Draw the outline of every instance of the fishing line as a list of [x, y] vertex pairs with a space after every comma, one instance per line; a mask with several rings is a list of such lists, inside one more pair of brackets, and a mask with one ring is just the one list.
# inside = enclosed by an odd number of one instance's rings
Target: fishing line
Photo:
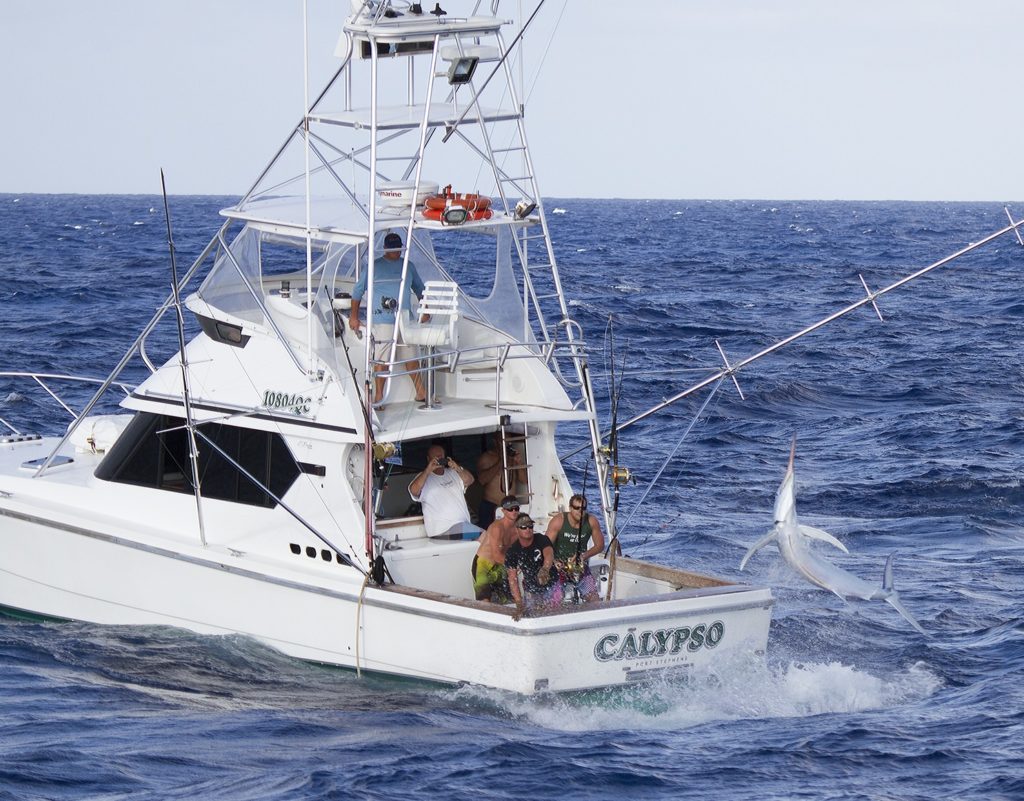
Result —
[[[528, 105], [541, 74], [544, 64], [553, 44], [554, 39], [566, 10], [568, 0], [564, 0], [562, 8], [549, 36], [538, 64], [533, 74], [528, 91], [522, 84], [522, 78], [520, 79], [521, 87], [524, 91], [524, 95], [521, 99], [523, 106]], [[525, 60], [525, 47], [521, 46], [513, 61], [512, 68], [519, 67], [521, 74]], [[504, 100], [508, 92], [508, 82], [502, 92], [499, 99], [499, 106]], [[507, 152], [502, 159], [500, 164], [503, 170], [510, 156]], [[478, 184], [482, 173], [483, 164], [478, 166], [476, 179]], [[505, 147], [511, 146], [513, 140], [517, 134], [513, 133], [509, 137]], [[524, 18], [520, 10], [520, 21]]]
[[[609, 380], [609, 376], [613, 379], [615, 374], [613, 357], [610, 357], [611, 341], [612, 315], [609, 315], [606, 324], [602, 349], [602, 354], [604, 357], [604, 370], [603, 377], [608, 390], [608, 398], [609, 408], [611, 408], [614, 402], [613, 396], [615, 387], [613, 381]], [[594, 378], [593, 371], [590, 378]]]
[[[694, 426], [698, 421], [710, 402], [716, 395], [723, 379], [719, 379], [716, 383], [703, 404], [694, 416], [681, 437], [643, 493], [631, 512], [622, 525], [618, 527], [618, 535], [622, 534], [628, 526], [633, 517], [643, 504], [646, 498], [655, 485], [662, 474], [675, 455]], [[645, 541], [640, 547], [647, 543]]]

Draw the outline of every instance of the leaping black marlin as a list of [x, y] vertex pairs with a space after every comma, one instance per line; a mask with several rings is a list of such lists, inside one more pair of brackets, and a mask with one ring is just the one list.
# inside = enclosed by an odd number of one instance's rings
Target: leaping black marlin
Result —
[[845, 599], [884, 600], [892, 606], [920, 633], [930, 636], [903, 605], [893, 583], [893, 553], [887, 558], [881, 586], [866, 581], [828, 562], [815, 554], [808, 546], [808, 539], [817, 539], [828, 543], [848, 554], [847, 548], [832, 535], [822, 530], [802, 525], [798, 522], [795, 505], [794, 473], [795, 441], [794, 437], [787, 470], [776, 495], [773, 528], [747, 551], [740, 564], [741, 571], [755, 552], [771, 542], [775, 541], [785, 561], [795, 570], [811, 582]]

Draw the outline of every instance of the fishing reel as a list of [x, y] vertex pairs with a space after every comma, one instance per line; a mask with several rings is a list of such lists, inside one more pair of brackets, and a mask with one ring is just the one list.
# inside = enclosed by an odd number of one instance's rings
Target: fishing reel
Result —
[[372, 446], [373, 457], [376, 462], [382, 462], [395, 454], [397, 450], [395, 444], [390, 442], [374, 442]]
[[570, 557], [566, 560], [562, 569], [566, 579], [577, 585], [584, 575], [585, 565], [583, 559], [578, 554]]
[[636, 484], [636, 479], [628, 468], [616, 465], [612, 468], [611, 475], [611, 479], [614, 486], [621, 487], [628, 483]]

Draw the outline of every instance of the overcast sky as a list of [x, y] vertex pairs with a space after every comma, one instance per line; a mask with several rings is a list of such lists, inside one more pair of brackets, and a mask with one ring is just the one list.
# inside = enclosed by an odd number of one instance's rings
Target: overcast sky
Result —
[[[1024, 34], [1024, 1], [1001, 0], [663, 0], [659, 4], [602, 0], [547, 0], [529, 42], [535, 68], [553, 30], [554, 36], [528, 107], [528, 131], [544, 195], [558, 197], [974, 200], [1010, 201], [1024, 198], [1024, 161], [1018, 141], [1024, 129], [1024, 98], [1020, 87]], [[302, 2], [292, 0], [0, 0], [0, 192], [159, 193], [159, 167], [166, 168], [171, 193], [238, 194], [244, 192], [302, 114]], [[337, 65], [332, 53], [348, 0], [310, 0], [312, 84], [321, 85]], [[512, 17], [519, 3], [502, 0], [501, 12]]]

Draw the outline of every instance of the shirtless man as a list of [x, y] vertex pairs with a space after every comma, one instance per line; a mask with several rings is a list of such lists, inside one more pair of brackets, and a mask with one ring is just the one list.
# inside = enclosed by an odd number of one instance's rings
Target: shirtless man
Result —
[[[517, 473], [513, 473], [513, 487], [506, 487], [500, 446], [501, 440], [500, 435], [492, 435], [492, 447], [480, 456], [477, 463], [477, 478], [483, 490], [483, 496], [478, 508], [478, 525], [486, 528], [495, 518], [495, 511], [502, 502], [502, 498], [505, 494], [514, 490]], [[519, 467], [522, 463], [522, 456], [516, 449], [508, 447], [508, 467]]]
[[501, 500], [500, 506], [504, 515], [491, 523], [479, 539], [479, 547], [472, 564], [475, 598], [501, 604], [509, 603], [511, 599], [504, 562], [507, 549], [517, 538], [515, 521], [520, 509], [519, 503], [515, 495], [506, 495]]

